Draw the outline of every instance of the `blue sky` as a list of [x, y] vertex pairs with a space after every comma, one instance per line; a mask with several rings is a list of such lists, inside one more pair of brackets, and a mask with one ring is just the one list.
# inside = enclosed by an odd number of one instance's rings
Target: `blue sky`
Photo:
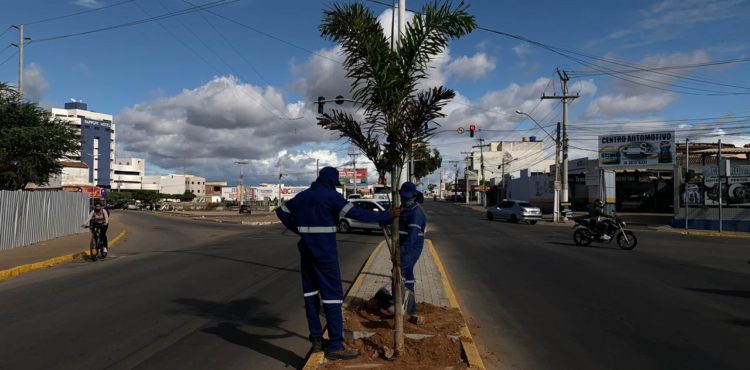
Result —
[[[349, 88], [337, 61], [343, 60], [334, 44], [319, 37], [320, 11], [333, 1], [221, 1], [209, 11], [198, 11], [148, 23], [54, 40], [44, 39], [123, 24], [190, 8], [183, 0], [32, 0], [20, 1], [0, 0], [0, 81], [15, 83], [17, 76], [16, 48], [5, 46], [18, 40], [16, 29], [5, 29], [12, 24], [26, 23], [26, 36], [33, 38], [25, 52], [27, 95], [47, 106], [60, 106], [71, 98], [84, 100], [92, 110], [115, 114], [118, 127], [118, 156], [131, 155], [146, 158], [151, 173], [190, 172], [216, 180], [237, 181], [233, 160], [248, 159], [252, 182], [275, 181], [281, 168], [290, 183], [308, 183], [314, 176], [315, 158], [324, 164], [341, 165], [347, 161], [347, 143], [315, 126], [315, 107], [311, 102], [319, 95], [347, 94]], [[473, 123], [486, 130], [482, 135], [487, 140], [515, 139], [541, 133], [514, 111], [525, 110], [545, 125], [560, 119], [560, 108], [552, 101], [538, 102], [542, 93], [561, 92], [554, 68], [578, 72], [571, 81], [571, 91], [582, 95], [571, 108], [571, 139], [578, 148], [594, 148], [596, 133], [638, 131], [667, 127], [677, 129], [679, 138], [714, 140], [720, 136], [739, 145], [750, 142], [750, 131], [744, 128], [750, 124], [750, 65], [749, 61], [648, 73], [617, 74], [640, 85], [604, 74], [590, 75], [593, 70], [571, 59], [570, 51], [599, 58], [585, 59], [601, 71], [622, 70], [634, 66], [649, 68], [712, 63], [750, 57], [750, 3], [745, 0], [668, 0], [660, 1], [467, 1], [478, 25], [565, 49], [566, 57], [520, 40], [480, 30], [450, 44], [449, 49], [434, 61], [435, 69], [426, 84], [443, 84], [456, 90], [459, 96], [446, 110], [448, 117], [440, 122], [449, 130]], [[466, 136], [448, 133], [435, 137], [430, 144], [440, 149], [446, 159], [456, 159], [474, 143]], [[376, 16], [390, 19], [387, 7], [365, 0]], [[105, 7], [109, 8], [40, 23], [34, 21]], [[427, 1], [409, 0], [408, 9], [420, 9]], [[190, 0], [194, 4], [218, 3], [214, 0]], [[586, 156], [592, 154], [581, 149], [570, 156]], [[601, 58], [624, 62], [619, 65], [603, 62]], [[496, 132], [509, 129], [530, 131]]]

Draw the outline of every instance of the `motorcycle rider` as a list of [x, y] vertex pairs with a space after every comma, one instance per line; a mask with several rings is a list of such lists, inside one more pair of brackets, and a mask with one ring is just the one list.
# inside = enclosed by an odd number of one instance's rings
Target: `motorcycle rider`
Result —
[[599, 199], [594, 201], [593, 206], [589, 213], [590, 223], [588, 224], [595, 226], [599, 233], [601, 239], [606, 241], [612, 238], [607, 234], [609, 230], [609, 224], [605, 221], [607, 217], [608, 218], [613, 218], [615, 217], [604, 212], [604, 207], [605, 203]]

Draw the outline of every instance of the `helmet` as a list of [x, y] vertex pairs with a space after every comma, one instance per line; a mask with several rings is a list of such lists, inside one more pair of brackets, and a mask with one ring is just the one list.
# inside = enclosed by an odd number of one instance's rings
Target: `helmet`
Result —
[[598, 207], [602, 207], [604, 206], [604, 202], [602, 200], [598, 199], [594, 201], [594, 205]]

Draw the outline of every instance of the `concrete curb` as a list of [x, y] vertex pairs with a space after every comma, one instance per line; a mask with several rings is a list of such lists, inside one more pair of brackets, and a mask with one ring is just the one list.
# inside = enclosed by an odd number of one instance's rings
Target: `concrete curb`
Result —
[[[464, 319], [464, 324], [460, 330], [461, 341], [464, 352], [465, 355], [470, 368], [484, 370], [485, 368], [478, 349], [475, 344], [472, 336]], [[443, 264], [431, 240], [424, 240], [435, 262], [437, 268], [440, 273], [442, 282], [448, 299], [451, 306], [457, 309], [463, 315]]]
[[[66, 255], [55, 257], [39, 262], [28, 264], [26, 264], [12, 268], [0, 271], [0, 282], [4, 281], [30, 271], [46, 268], [77, 259], [81, 259], [89, 256], [89, 252], [87, 249], [86, 251], [78, 252]], [[109, 249], [115, 246], [126, 234], [126, 230], [123, 230], [120, 234], [109, 242]]]
[[750, 239], [750, 233], [747, 235], [730, 233], [730, 234], [726, 233], [722, 233], [711, 231], [682, 231], [678, 233], [685, 236], [692, 236], [715, 237], [729, 238], [744, 239]]

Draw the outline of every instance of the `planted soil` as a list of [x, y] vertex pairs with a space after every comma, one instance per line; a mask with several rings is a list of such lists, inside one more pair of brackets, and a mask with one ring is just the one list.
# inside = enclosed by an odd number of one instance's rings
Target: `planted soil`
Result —
[[458, 338], [460, 328], [464, 325], [464, 319], [458, 310], [445, 307], [438, 307], [425, 303], [419, 303], [417, 307], [419, 314], [424, 320], [424, 324], [416, 325], [409, 322], [407, 315], [404, 322], [404, 329], [406, 334], [426, 334], [432, 336], [421, 339], [405, 338], [405, 352], [396, 357], [392, 354], [394, 349], [393, 316], [370, 302], [355, 300], [344, 310], [345, 330], [349, 331], [374, 333], [371, 337], [345, 341], [348, 347], [357, 348], [360, 352], [360, 356], [354, 360], [344, 361], [328, 361], [319, 368], [324, 369], [370, 368], [379, 369], [461, 369], [468, 368], [462, 356], [461, 342]]

